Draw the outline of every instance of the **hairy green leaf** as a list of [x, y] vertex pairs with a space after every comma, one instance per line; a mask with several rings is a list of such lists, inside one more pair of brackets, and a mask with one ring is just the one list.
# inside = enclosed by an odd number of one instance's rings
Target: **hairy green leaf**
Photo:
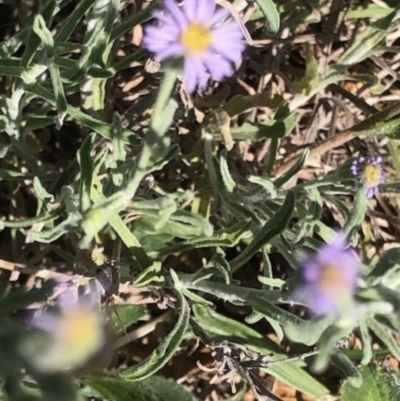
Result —
[[190, 311], [188, 303], [183, 296], [177, 293], [181, 308], [178, 319], [175, 324], [172, 330], [161, 342], [148, 358], [145, 359], [132, 367], [124, 370], [120, 373], [121, 377], [130, 381], [139, 381], [151, 376], [164, 366], [172, 357], [182, 341], [189, 324]]

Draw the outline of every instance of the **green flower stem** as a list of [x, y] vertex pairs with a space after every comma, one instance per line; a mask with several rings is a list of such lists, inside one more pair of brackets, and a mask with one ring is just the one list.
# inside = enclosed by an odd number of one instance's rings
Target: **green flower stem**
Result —
[[151, 170], [155, 163], [154, 156], [163, 156], [159, 153], [164, 153], [169, 143], [164, 137], [170, 124], [165, 124], [165, 120], [171, 119], [175, 108], [175, 102], [170, 99], [171, 94], [177, 77], [180, 70], [176, 65], [171, 65], [166, 68], [164, 79], [161, 84], [160, 90], [156, 101], [152, 117], [149, 132], [145, 135], [143, 149], [133, 178], [124, 192], [128, 200], [133, 198], [142, 180]]
[[356, 193], [354, 205], [350, 217], [343, 228], [344, 233], [349, 237], [353, 230], [357, 229], [364, 219], [368, 208], [368, 200], [365, 191], [366, 191], [364, 185], [359, 187]]

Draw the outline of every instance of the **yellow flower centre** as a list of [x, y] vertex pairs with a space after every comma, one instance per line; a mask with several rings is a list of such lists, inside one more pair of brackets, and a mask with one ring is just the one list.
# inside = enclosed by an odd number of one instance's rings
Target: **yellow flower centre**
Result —
[[364, 173], [363, 171], [363, 180], [365, 185], [370, 186], [375, 186], [379, 185], [381, 176], [381, 169], [379, 165], [374, 164], [370, 164], [365, 167]]
[[349, 287], [349, 283], [339, 266], [332, 264], [327, 264], [321, 269], [321, 273], [319, 279], [318, 286], [323, 293], [334, 297], [341, 296], [341, 290], [345, 289], [345, 290]]
[[92, 309], [83, 306], [81, 309], [73, 309], [69, 311], [64, 311], [60, 317], [60, 320], [57, 328], [56, 337], [65, 347], [89, 349], [98, 348], [101, 344], [103, 335], [101, 318], [98, 312]]
[[186, 31], [182, 34], [180, 38], [181, 42], [184, 46], [187, 54], [192, 55], [197, 55], [202, 53], [208, 48], [211, 43], [211, 35], [209, 27], [205, 25], [195, 23], [191, 23], [188, 27]]

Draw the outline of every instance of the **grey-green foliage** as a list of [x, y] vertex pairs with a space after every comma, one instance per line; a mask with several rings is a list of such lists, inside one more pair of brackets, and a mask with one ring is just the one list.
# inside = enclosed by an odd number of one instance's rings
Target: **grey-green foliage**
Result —
[[82, 392], [86, 396], [102, 397], [109, 400], [116, 401], [128, 401], [134, 399], [138, 401], [166, 401], [172, 399], [187, 401], [198, 401], [198, 398], [173, 380], [155, 375], [150, 378], [137, 382], [126, 381], [120, 378], [101, 376], [87, 376], [82, 379], [84, 383], [88, 385]]
[[[7, 136], [0, 148], [0, 176], [14, 195], [16, 187], [30, 179], [37, 204], [35, 217], [19, 218], [18, 202], [11, 200], [9, 218], [1, 218], [0, 228], [11, 235], [14, 256], [18, 256], [22, 246], [32, 242], [45, 254], [51, 252], [92, 274], [94, 265], [81, 256], [95, 247], [100, 250], [104, 238], [109, 239], [115, 249], [122, 248], [128, 272], [122, 273], [122, 265], [115, 267], [122, 281], [131, 281], [140, 289], [155, 288], [162, 294], [172, 294], [174, 308], [163, 328], [167, 332], [147, 358], [120, 371], [120, 376], [80, 377], [87, 386], [78, 394], [72, 374], [56, 372], [52, 375], [44, 375], [32, 370], [28, 360], [18, 352], [19, 339], [27, 336], [24, 325], [11, 325], [7, 317], [15, 310], [46, 299], [44, 291], [12, 292], [0, 300], [0, 373], [4, 379], [4, 391], [11, 401], [48, 399], [77, 400], [83, 395], [119, 401], [135, 398], [139, 401], [175, 399], [195, 401], [195, 396], [171, 380], [160, 377], [158, 373], [192, 337], [190, 317], [215, 341], [226, 340], [263, 354], [274, 351], [273, 361], [286, 358], [285, 352], [254, 328], [264, 318], [280, 340], [289, 340], [320, 350], [313, 361], [281, 362], [266, 367], [267, 372], [303, 392], [319, 397], [328, 393], [327, 388], [305, 370], [305, 365], [323, 371], [331, 362], [345, 379], [341, 391], [343, 401], [364, 400], [385, 401], [399, 396], [397, 375], [369, 365], [375, 357], [371, 341], [371, 333], [396, 357], [400, 358], [400, 348], [393, 333], [400, 331], [400, 286], [399, 249], [388, 250], [360, 279], [356, 302], [357, 310], [342, 319], [299, 317], [292, 307], [295, 303], [290, 290], [295, 283], [291, 278], [274, 277], [273, 253], [279, 253], [292, 269], [298, 268], [297, 250], [316, 251], [324, 242], [331, 240], [333, 229], [321, 221], [325, 201], [330, 201], [340, 213], [346, 232], [354, 244], [369, 207], [363, 189], [358, 189], [348, 163], [333, 172], [300, 184], [295, 177], [307, 163], [312, 152], [305, 148], [290, 168], [277, 178], [271, 176], [282, 140], [291, 134], [299, 120], [298, 108], [330, 84], [350, 79], [372, 84], [376, 94], [382, 89], [378, 80], [370, 75], [349, 76], [347, 68], [383, 50], [380, 42], [398, 27], [399, 6], [386, 10], [379, 7], [380, 19], [370, 26], [321, 77], [311, 48], [305, 48], [305, 74], [292, 85], [294, 96], [289, 102], [268, 92], [251, 95], [236, 95], [223, 105], [221, 113], [233, 118], [257, 108], [268, 107], [273, 114], [263, 122], [248, 121], [229, 127], [229, 139], [224, 136], [220, 126], [202, 126], [212, 133], [197, 141], [191, 154], [183, 154], [169, 133], [175, 128], [177, 110], [176, 83], [181, 65], [174, 62], [163, 65], [163, 75], [145, 136], [123, 127], [122, 117], [114, 108], [110, 118], [106, 112], [107, 83], [147, 54], [143, 49], [136, 50], [115, 63], [113, 49], [123, 34], [148, 20], [157, 2], [122, 21], [118, 12], [122, 1], [81, 0], [69, 16], [63, 12], [69, 1], [43, 0], [32, 14], [21, 1], [21, 10], [26, 10], [18, 32], [0, 44], [0, 74], [7, 79], [7, 91], [0, 94], [0, 126]], [[61, 176], [46, 170], [32, 143], [32, 131], [56, 125], [57, 129], [70, 120], [80, 126], [84, 139], [73, 162]], [[230, 147], [235, 142], [270, 140], [271, 146], [264, 172], [238, 177], [228, 151], [217, 152], [215, 144], [228, 139]], [[356, 136], [385, 135], [399, 139], [399, 122], [396, 104], [374, 114], [352, 128]], [[297, 1], [288, 1], [278, 7], [270, 0], [257, 0], [260, 9], [251, 18], [264, 17], [269, 35], [278, 34], [281, 25], [280, 10], [285, 20], [300, 7]], [[121, 336], [148, 313], [145, 306], [119, 305], [112, 308], [111, 325]], [[180, 181], [179, 174], [170, 179], [168, 167], [172, 162], [199, 170], [200, 177], [192, 189], [163, 189], [164, 181]], [[259, 290], [239, 283], [234, 276], [241, 269], [248, 269], [249, 261], [260, 255], [265, 264]], [[212, 309], [217, 300], [248, 307], [249, 313], [244, 323], [228, 318]], [[361, 369], [340, 346], [341, 340], [355, 329], [360, 334], [364, 349], [359, 353]], [[195, 262], [196, 272], [185, 275], [179, 265], [173, 269], [168, 266], [168, 258], [178, 255], [191, 255], [199, 251], [204, 258]], [[399, 193], [399, 182], [382, 185], [382, 193]], [[37, 387], [29, 386], [20, 372], [27, 368]], [[315, 17], [304, 13], [302, 1], [298, 18], [305, 24]], [[240, 399], [248, 387], [243, 383], [238, 395], [231, 400]], [[71, 39], [78, 29], [83, 43]], [[354, 207], [350, 208], [347, 199], [356, 196]], [[157, 182], [157, 173], [165, 174], [162, 182]], [[82, 107], [78, 107], [71, 99], [80, 99]], [[99, 139], [108, 143], [99, 150]], [[134, 267], [139, 273], [133, 278]], [[59, 247], [67, 242], [66, 250]]]
[[112, 310], [111, 319], [111, 323], [116, 331], [120, 332], [124, 332], [129, 326], [137, 322], [141, 318], [145, 315], [146, 311], [144, 306], [138, 305], [116, 305]]
[[[280, 351], [276, 344], [268, 340], [262, 335], [248, 326], [223, 316], [219, 314], [207, 307], [198, 305], [194, 309], [194, 314], [196, 322], [209, 334], [212, 339], [219, 340], [228, 339], [233, 342], [247, 347], [252, 350], [265, 354], [273, 353], [273, 360], [285, 359], [285, 354]], [[281, 364], [276, 364], [267, 369], [269, 373], [306, 393], [319, 397], [327, 393], [327, 389], [301, 369], [301, 363], [285, 362]]]
[[179, 297], [181, 310], [172, 330], [168, 334], [150, 356], [132, 367], [121, 372], [121, 376], [125, 379], [131, 381], [139, 381], [147, 378], [155, 373], [165, 365], [172, 357], [182, 341], [189, 324], [190, 309], [186, 300], [181, 294]]
[[389, 368], [383, 368], [372, 364], [360, 368], [360, 372], [362, 376], [362, 385], [360, 386], [354, 387], [349, 379], [345, 380], [342, 385], [340, 391], [343, 401], [350, 401], [358, 399], [368, 401], [390, 401], [397, 400], [400, 395], [400, 379], [397, 372]]

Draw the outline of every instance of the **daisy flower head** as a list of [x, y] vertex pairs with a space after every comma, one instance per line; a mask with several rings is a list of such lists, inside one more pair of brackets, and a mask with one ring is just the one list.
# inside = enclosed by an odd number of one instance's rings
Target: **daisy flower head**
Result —
[[205, 89], [210, 76], [216, 81], [220, 81], [225, 77], [233, 76], [234, 70], [234, 63], [241, 61], [242, 53], [245, 48], [245, 41], [239, 24], [230, 18], [229, 10], [216, 6], [215, 0], [184, 0], [178, 3], [174, 0], [164, 0], [162, 8], [153, 13], [157, 23], [144, 27], [143, 46], [155, 54], [160, 61], [172, 58], [183, 58], [183, 79], [185, 90], [190, 93], [194, 92], [197, 88]]
[[352, 304], [357, 282], [359, 272], [360, 264], [353, 252], [347, 248], [346, 240], [343, 233], [337, 233], [332, 243], [323, 245], [315, 254], [304, 259], [301, 263], [298, 271], [299, 279], [299, 283], [292, 293], [293, 300], [303, 304], [310, 308], [315, 315], [338, 315]]
[[353, 174], [358, 177], [359, 183], [363, 184], [366, 189], [366, 195], [368, 199], [370, 199], [379, 192], [379, 185], [385, 182], [385, 174], [383, 170], [382, 161], [382, 156], [375, 156], [365, 157], [361, 156], [353, 161], [350, 168]]
[[41, 331], [45, 336], [36, 343], [28, 341], [24, 346], [24, 350], [28, 353], [32, 353], [32, 362], [40, 371], [49, 372], [70, 369], [80, 366], [86, 362], [102, 348], [105, 342], [105, 324], [103, 316], [99, 308], [88, 301], [76, 300], [71, 291], [66, 291], [59, 299], [57, 305], [58, 312], [51, 310], [46, 310], [31, 320], [31, 325]]

